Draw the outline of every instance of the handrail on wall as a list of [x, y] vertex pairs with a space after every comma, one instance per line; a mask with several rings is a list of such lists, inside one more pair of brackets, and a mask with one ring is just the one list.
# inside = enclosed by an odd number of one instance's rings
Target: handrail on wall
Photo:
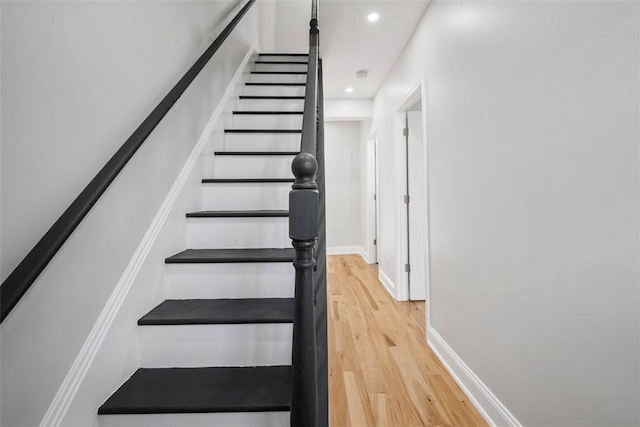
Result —
[[289, 231], [296, 254], [293, 264], [296, 270], [295, 281], [295, 303], [293, 335], [292, 374], [291, 426], [312, 426], [327, 425], [326, 370], [326, 274], [324, 262], [324, 158], [323, 145], [319, 135], [323, 136], [322, 103], [319, 97], [323, 84], [319, 77], [319, 34], [317, 14], [318, 2], [313, 0], [310, 27], [308, 66], [300, 153], [293, 159], [292, 168], [295, 179], [289, 198]]
[[249, 0], [201, 56], [105, 165], [7, 278], [0, 287], [0, 323], [4, 320], [73, 232], [124, 167], [209, 61], [228, 37], [256, 0]]

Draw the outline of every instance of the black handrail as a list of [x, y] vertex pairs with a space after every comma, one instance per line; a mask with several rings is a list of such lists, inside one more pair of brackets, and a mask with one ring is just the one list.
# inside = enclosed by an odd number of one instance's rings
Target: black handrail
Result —
[[132, 157], [201, 71], [227, 38], [242, 18], [257, 0], [249, 0], [246, 4], [200, 57], [106, 164], [7, 278], [0, 287], [0, 323], [4, 320], [26, 292], [105, 191]]
[[310, 25], [309, 50], [301, 146], [300, 152], [292, 161], [292, 169], [295, 179], [289, 198], [289, 231], [296, 254], [293, 264], [295, 268], [295, 304], [293, 334], [291, 420], [291, 427], [327, 425], [326, 366], [326, 274], [324, 260], [324, 222], [324, 207], [321, 203], [324, 199], [320, 192], [324, 190], [323, 145], [319, 143], [318, 134], [323, 137], [318, 89], [319, 71], [319, 33], [317, 15], [318, 0], [312, 0], [312, 9]]

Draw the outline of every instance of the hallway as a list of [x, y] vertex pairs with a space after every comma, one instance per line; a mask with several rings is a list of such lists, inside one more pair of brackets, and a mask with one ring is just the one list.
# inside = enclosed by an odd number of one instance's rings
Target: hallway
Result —
[[335, 427], [352, 426], [356, 427], [373, 426], [483, 426], [487, 424], [425, 342], [425, 303], [395, 302], [378, 281], [375, 267], [367, 265], [359, 255], [328, 256], [328, 296], [330, 424]]

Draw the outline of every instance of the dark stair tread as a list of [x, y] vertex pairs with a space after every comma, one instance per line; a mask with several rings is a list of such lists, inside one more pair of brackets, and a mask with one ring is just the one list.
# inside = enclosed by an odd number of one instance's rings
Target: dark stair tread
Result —
[[262, 75], [268, 75], [272, 74], [277, 75], [305, 75], [308, 73], [304, 71], [251, 71], [251, 74]]
[[268, 99], [289, 100], [303, 100], [306, 98], [303, 96], [279, 96], [257, 95], [242, 95], [238, 97], [240, 98], [238, 99], [245, 99], [264, 100]]
[[294, 82], [296, 83], [286, 82], [246, 82], [245, 85], [250, 86], [302, 86], [306, 86], [306, 83], [302, 83]]
[[261, 61], [259, 60], [254, 62], [256, 64], [275, 65], [279, 64], [294, 65], [308, 65], [308, 62], [298, 61]]
[[300, 133], [303, 131], [300, 129], [225, 129], [224, 132], [227, 133]]
[[214, 155], [231, 156], [293, 156], [297, 155], [300, 153], [297, 151], [217, 151]]
[[234, 116], [235, 115], [291, 115], [301, 115], [305, 113], [302, 111], [282, 111], [260, 110], [256, 110], [250, 111], [244, 110], [246, 111], [233, 111]]
[[165, 263], [169, 264], [182, 263], [247, 263], [270, 262], [291, 262], [294, 260], [295, 252], [293, 248], [253, 248], [249, 249], [187, 249], [166, 259]]
[[259, 56], [308, 56], [308, 53], [260, 53]]
[[164, 301], [144, 316], [138, 320], [138, 325], [205, 325], [267, 323], [293, 323], [294, 298], [262, 298], [260, 299], [203, 299], [169, 300]]
[[261, 218], [284, 217], [289, 217], [289, 210], [222, 210], [220, 211], [203, 211], [187, 213], [187, 218]]
[[293, 178], [206, 178], [201, 180], [203, 184], [223, 183], [225, 184], [234, 183], [292, 183], [296, 180]]
[[139, 369], [98, 409], [98, 414], [204, 413], [225, 412], [290, 411], [291, 379], [291, 366], [269, 366], [267, 367], [239, 367]]

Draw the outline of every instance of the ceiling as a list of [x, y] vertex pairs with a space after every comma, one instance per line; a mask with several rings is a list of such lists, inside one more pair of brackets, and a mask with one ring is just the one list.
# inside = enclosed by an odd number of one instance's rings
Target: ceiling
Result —
[[[320, 50], [324, 68], [324, 82], [325, 98], [372, 98], [381, 84], [416, 27], [426, 8], [429, 0], [319, 0]], [[275, 48], [279, 51], [299, 52], [308, 50], [308, 23], [310, 16], [310, 0], [278, 0], [275, 5]], [[375, 23], [368, 22], [367, 17], [370, 12], [378, 12], [381, 18]], [[357, 79], [356, 74], [360, 69], [368, 72], [367, 79]], [[346, 93], [347, 86], [354, 89], [352, 93]]]

